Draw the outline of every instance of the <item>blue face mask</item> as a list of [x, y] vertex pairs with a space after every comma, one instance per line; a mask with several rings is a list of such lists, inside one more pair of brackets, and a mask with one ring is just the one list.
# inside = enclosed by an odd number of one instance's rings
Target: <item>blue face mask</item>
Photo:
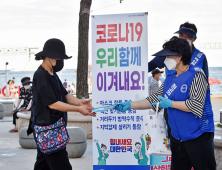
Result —
[[162, 78], [162, 76], [159, 76], [159, 80], [163, 79]]

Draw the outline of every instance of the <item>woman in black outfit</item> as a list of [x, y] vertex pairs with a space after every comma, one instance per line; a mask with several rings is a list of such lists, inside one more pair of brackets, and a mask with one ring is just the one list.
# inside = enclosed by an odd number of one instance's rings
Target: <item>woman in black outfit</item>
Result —
[[[65, 47], [62, 41], [58, 39], [49, 39], [45, 44], [42, 52], [37, 53], [35, 60], [43, 60], [43, 63], [39, 67], [34, 74], [33, 81], [33, 104], [32, 119], [30, 119], [30, 123], [28, 131], [27, 130], [28, 134], [32, 134], [34, 125], [43, 126], [48, 126], [55, 123], [62, 117], [67, 124], [67, 111], [77, 111], [84, 115], [88, 115], [95, 116], [95, 113], [90, 113], [93, 108], [88, 101], [82, 101], [67, 93], [66, 89], [63, 87], [61, 82], [55, 72], [62, 70], [63, 66], [63, 59], [67, 59], [72, 58], [65, 55]], [[50, 154], [46, 154], [42, 153], [38, 148], [37, 151], [37, 159], [34, 168], [34, 170], [71, 170], [72, 168], [67, 155], [66, 148], [61, 150]], [[33, 114], [35, 114], [35, 120], [33, 123]]]

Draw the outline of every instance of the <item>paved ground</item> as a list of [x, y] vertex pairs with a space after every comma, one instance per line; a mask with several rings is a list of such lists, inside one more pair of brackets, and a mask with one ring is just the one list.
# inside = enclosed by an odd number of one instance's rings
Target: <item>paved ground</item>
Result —
[[[19, 138], [18, 133], [9, 133], [8, 131], [13, 128], [12, 121], [12, 117], [6, 117], [2, 120], [0, 120], [0, 170], [33, 170], [34, 162], [35, 164], [36, 155], [37, 151], [34, 149], [24, 149], [20, 147], [19, 142]], [[70, 158], [70, 162], [73, 168], [73, 170], [92, 170], [93, 168], [92, 151], [92, 140], [88, 140], [87, 144], [87, 149], [85, 153], [81, 158], [71, 159]], [[219, 122], [215, 122], [216, 125]], [[215, 138], [217, 137], [216, 135]]]
[[[12, 117], [6, 117], [2, 120], [0, 120], [0, 170], [32, 170], [35, 162], [36, 156], [37, 151], [34, 149], [24, 149], [20, 147], [19, 142], [19, 138], [18, 133], [9, 133], [8, 131], [13, 128], [12, 121]], [[92, 140], [88, 140], [87, 144], [87, 149], [84, 155], [80, 158], [70, 159], [70, 162], [73, 168], [73, 170], [92, 170], [93, 168], [92, 163], [93, 165], [92, 154]]]

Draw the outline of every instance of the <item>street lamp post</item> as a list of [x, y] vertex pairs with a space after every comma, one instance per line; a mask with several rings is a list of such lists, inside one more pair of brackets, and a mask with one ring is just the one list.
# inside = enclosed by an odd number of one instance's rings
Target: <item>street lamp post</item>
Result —
[[5, 65], [5, 69], [6, 81], [6, 87], [7, 85], [7, 65], [10, 63], [6, 62]]

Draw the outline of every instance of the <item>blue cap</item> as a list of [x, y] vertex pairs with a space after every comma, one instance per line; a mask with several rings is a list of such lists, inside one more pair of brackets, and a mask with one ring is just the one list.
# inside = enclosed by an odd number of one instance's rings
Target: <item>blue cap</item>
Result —
[[193, 29], [189, 28], [183, 27], [181, 28], [180, 29], [180, 30], [176, 32], [175, 31], [175, 35], [177, 33], [184, 33], [189, 35], [195, 38], [198, 38], [196, 37], [196, 33]]

